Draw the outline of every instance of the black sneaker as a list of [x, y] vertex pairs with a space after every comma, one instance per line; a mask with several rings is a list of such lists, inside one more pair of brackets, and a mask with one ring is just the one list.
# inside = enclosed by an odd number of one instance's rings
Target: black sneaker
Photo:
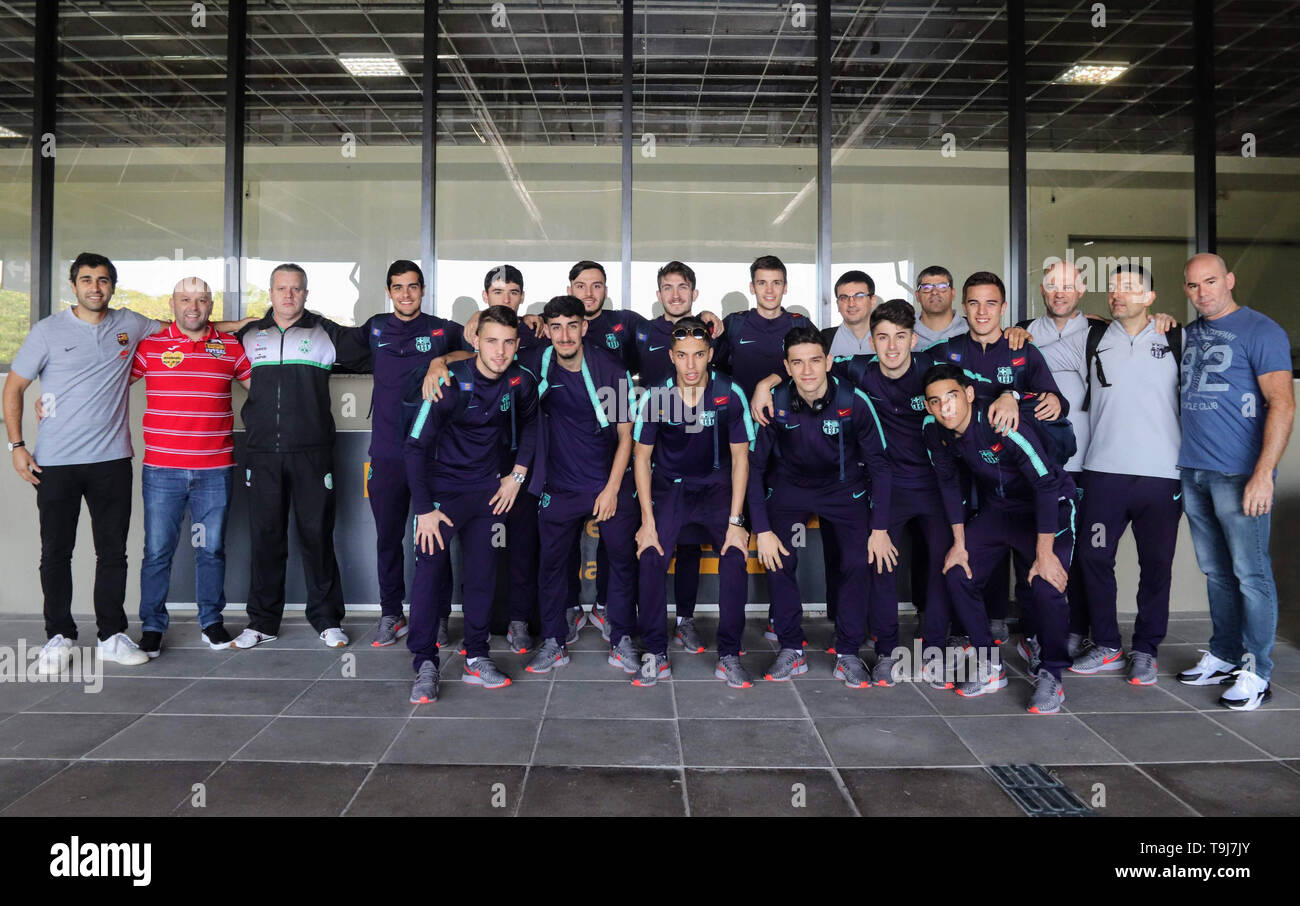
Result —
[[142, 633], [138, 646], [141, 651], [145, 652], [150, 659], [156, 658], [160, 655], [161, 649], [161, 645], [162, 633], [153, 631], [147, 631]]
[[202, 636], [204, 640], [212, 650], [224, 650], [232, 647], [234, 639], [225, 628], [223, 623], [219, 622], [202, 629]]

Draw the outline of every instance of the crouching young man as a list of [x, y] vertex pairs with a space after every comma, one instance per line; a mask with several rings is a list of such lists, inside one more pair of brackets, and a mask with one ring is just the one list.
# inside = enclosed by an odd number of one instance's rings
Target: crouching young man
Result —
[[[638, 629], [646, 656], [640, 665], [616, 658], [625, 671], [634, 672], [633, 685], [648, 686], [671, 675], [667, 654], [666, 574], [681, 530], [694, 525], [706, 535], [719, 555], [719, 618], [715, 675], [734, 688], [748, 688], [753, 681], [739, 660], [747, 591], [746, 561], [749, 539], [743, 511], [754, 432], [744, 393], [726, 374], [708, 369], [713, 353], [711, 333], [701, 320], [689, 316], [678, 321], [671, 334], [671, 356], [676, 376], [649, 388], [640, 401], [633, 430], [635, 479], [642, 523], [636, 536], [639, 571]], [[621, 638], [616, 650], [625, 646]]]
[[403, 449], [416, 519], [417, 564], [411, 596], [409, 644], [416, 676], [409, 701], [416, 704], [436, 701], [439, 683], [437, 594], [450, 567], [449, 541], [454, 534], [461, 537], [464, 584], [465, 663], [463, 681], [495, 690], [512, 682], [488, 657], [489, 623], [505, 514], [512, 508], [532, 462], [536, 440], [537, 386], [533, 376], [515, 363], [518, 317], [505, 306], [492, 306], [480, 315], [474, 337], [475, 357], [451, 365], [449, 384], [439, 400], [423, 402]]
[[[1028, 574], [1034, 620], [1042, 653], [1036, 672], [1036, 686], [1028, 710], [1037, 714], [1057, 713], [1065, 697], [1060, 672], [1071, 664], [1067, 649], [1068, 602], [1065, 595], [1074, 542], [1075, 486], [1069, 475], [1048, 460], [1034, 420], [1022, 419], [1019, 428], [1000, 435], [975, 403], [973, 380], [959, 367], [945, 362], [931, 367], [924, 376], [926, 405], [934, 421], [925, 420], [926, 442], [932, 459], [965, 462], [984, 503], [946, 557], [944, 569], [953, 607], [981, 658], [977, 676], [957, 685], [957, 694], [969, 697], [995, 692], [1007, 685], [1006, 668], [996, 656], [982, 596], [991, 575], [1008, 550], [1033, 563]], [[952, 479], [940, 482], [945, 508], [952, 523], [961, 522], [961, 493]]]
[[[814, 513], [835, 531], [823, 535], [823, 543], [838, 543], [840, 555], [835, 677], [852, 688], [867, 688], [873, 681], [858, 653], [867, 636], [869, 568], [893, 570], [898, 556], [888, 534], [892, 473], [880, 422], [869, 398], [846, 381], [832, 375], [826, 340], [812, 326], [797, 326], [784, 335], [785, 369], [790, 377], [772, 390], [773, 417], [758, 431], [750, 466], [749, 507], [755, 530], [759, 557], [765, 567], [773, 605], [773, 626], [782, 647], [764, 678], [781, 682], [808, 670], [803, 650], [802, 607], [796, 573], [798, 544], [794, 537]], [[872, 613], [884, 652], [897, 646], [897, 604], [892, 614]]]

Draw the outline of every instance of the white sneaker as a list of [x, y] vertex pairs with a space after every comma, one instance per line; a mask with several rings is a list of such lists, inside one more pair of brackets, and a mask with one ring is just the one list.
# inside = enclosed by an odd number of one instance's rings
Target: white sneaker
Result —
[[1272, 698], [1269, 683], [1251, 671], [1240, 669], [1235, 672], [1237, 682], [1218, 699], [1219, 704], [1234, 710], [1252, 711]]
[[278, 636], [270, 634], [266, 634], [246, 627], [234, 641], [234, 647], [241, 649], [250, 649], [264, 642], [277, 640]]
[[323, 631], [320, 636], [326, 647], [335, 648], [347, 647], [349, 640], [347, 636], [339, 627], [334, 627]]
[[97, 646], [102, 661], [110, 661], [130, 666], [137, 666], [147, 663], [150, 659], [146, 653], [124, 633], [120, 632], [112, 636], [108, 640], [100, 641]]
[[1178, 674], [1177, 678], [1180, 683], [1191, 685], [1214, 685], [1230, 682], [1232, 673], [1237, 669], [1235, 664], [1223, 660], [1213, 655], [1207, 650], [1201, 649], [1202, 656], [1195, 666]]
[[70, 666], [71, 652], [73, 642], [60, 634], [55, 634], [43, 647], [38, 657], [37, 664], [37, 674], [56, 675], [66, 672]]

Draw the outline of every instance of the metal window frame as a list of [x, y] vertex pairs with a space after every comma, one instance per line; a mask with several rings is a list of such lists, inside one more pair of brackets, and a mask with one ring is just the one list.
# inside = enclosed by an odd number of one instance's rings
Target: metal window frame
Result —
[[828, 326], [831, 318], [833, 285], [832, 266], [832, 85], [831, 0], [820, 0], [815, 17], [815, 43], [817, 59], [817, 212], [818, 220], [816, 250], [817, 296], [817, 320], [819, 328]]
[[227, 320], [240, 320], [246, 315], [242, 290], [245, 275], [243, 240], [245, 149], [246, 132], [247, 0], [229, 0], [227, 11], [227, 60], [223, 203], [223, 275], [224, 279], [223, 314]]
[[[421, 230], [421, 265], [425, 276], [426, 288], [431, 287], [436, 290], [437, 259], [436, 248], [436, 144], [438, 71], [437, 66], [438, 0], [424, 0], [424, 36], [422, 86]], [[437, 302], [436, 291], [426, 290], [422, 304], [422, 311], [436, 314]]]
[[30, 315], [32, 324], [51, 314], [53, 291], [53, 242], [55, 157], [42, 154], [46, 135], [56, 136], [58, 41], [58, 2], [36, 4], [34, 47], [34, 72], [31, 187], [32, 193], [30, 264]]
[[1008, 123], [1007, 171], [1009, 200], [1007, 273], [1005, 283], [1009, 298], [1012, 325], [1028, 317], [1028, 271], [1027, 94], [1025, 41], [1025, 0], [1009, 0], [1007, 11]]
[[[31, 323], [52, 313], [55, 158], [41, 155], [42, 136], [56, 134], [58, 77], [58, 28], [61, 3], [51, 0], [36, 5], [32, 144]], [[226, 258], [227, 317], [236, 318], [245, 314], [242, 292], [244, 252], [243, 210], [248, 10], [247, 0], [228, 0], [223, 247]], [[1027, 134], [1024, 0], [1007, 0], [1009, 221], [1007, 284], [1015, 320], [1023, 317], [1027, 303], [1028, 261]], [[1214, 0], [1195, 0], [1194, 197], [1196, 250], [1215, 251], [1217, 241], [1214, 67]], [[817, 78], [817, 229], [816, 252], [818, 306], [823, 324], [831, 314], [832, 80], [830, 0], [824, 0], [816, 18]], [[436, 286], [437, 258], [436, 223], [437, 44], [439, 9], [438, 0], [425, 0], [421, 196], [421, 255], [428, 285]], [[622, 308], [631, 306], [634, 0], [623, 0], [623, 50], [621, 196], [622, 244]]]
[[1195, 212], [1195, 241], [1197, 253], [1217, 252], [1215, 96], [1214, 47], [1214, 0], [1196, 0], [1193, 23], [1193, 38], [1196, 64], [1194, 73], [1193, 140]]

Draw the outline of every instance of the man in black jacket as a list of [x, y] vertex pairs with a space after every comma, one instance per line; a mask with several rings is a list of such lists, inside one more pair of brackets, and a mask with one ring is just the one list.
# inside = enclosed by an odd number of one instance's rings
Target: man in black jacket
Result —
[[371, 352], [364, 331], [342, 326], [305, 309], [308, 277], [298, 264], [281, 264], [273, 270], [270, 283], [271, 311], [261, 319], [245, 326], [237, 335], [253, 368], [248, 397], [240, 413], [246, 432], [244, 480], [249, 493], [251, 573], [247, 610], [250, 624], [235, 640], [236, 647], [249, 648], [276, 638], [284, 610], [289, 508], [292, 504], [299, 536], [307, 590], [306, 616], [327, 647], [345, 647], [349, 640], [339, 627], [345, 611], [340, 576], [333, 545], [335, 510], [333, 467], [334, 425], [328, 383], [334, 365], [357, 371], [370, 371]]

